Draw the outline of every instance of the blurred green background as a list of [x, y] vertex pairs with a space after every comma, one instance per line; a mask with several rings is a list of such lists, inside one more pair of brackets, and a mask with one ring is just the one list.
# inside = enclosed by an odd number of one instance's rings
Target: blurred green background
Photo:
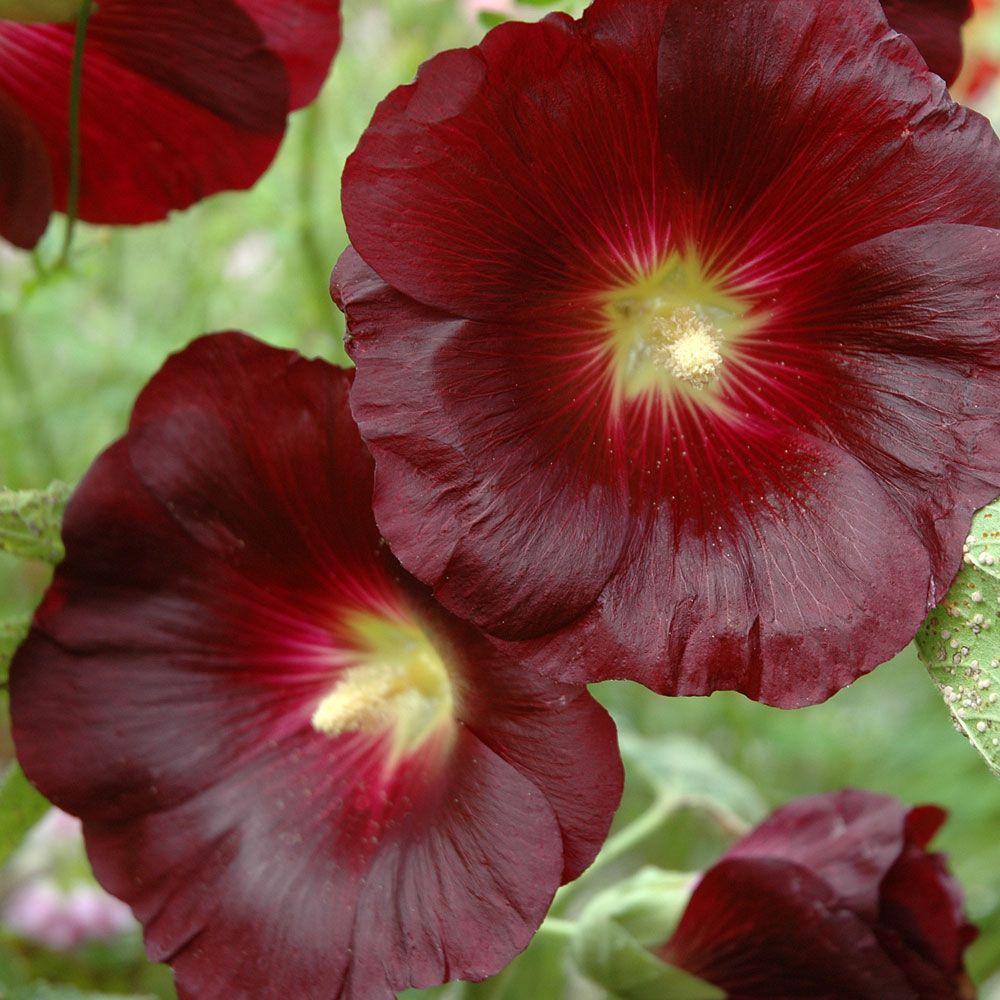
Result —
[[[32, 257], [0, 244], [0, 486], [36, 488], [56, 478], [73, 483], [104, 446], [123, 431], [132, 400], [166, 356], [202, 332], [239, 327], [276, 344], [343, 362], [342, 323], [327, 294], [327, 276], [346, 240], [339, 208], [339, 173], [377, 103], [394, 86], [410, 79], [420, 62], [442, 48], [475, 43], [485, 23], [463, 0], [344, 0], [344, 45], [318, 104], [294, 115], [285, 144], [273, 168], [252, 192], [220, 195], [162, 224], [127, 230], [79, 227], [71, 271], [39, 283]], [[952, 813], [937, 845], [948, 853], [966, 892], [970, 915], [983, 931], [971, 954], [972, 972], [981, 985], [1000, 970], [1000, 787], [949, 722], [947, 712], [912, 652], [907, 652], [823, 705], [793, 713], [770, 709], [724, 693], [707, 699], [660, 699], [627, 684], [605, 684], [596, 689], [626, 730], [657, 738], [685, 734], [702, 741], [753, 783], [768, 806], [796, 796], [853, 785], [891, 793], [908, 802], [937, 801]], [[0, 995], [35, 976], [101, 990], [173, 996], [168, 970], [143, 963], [138, 937], [59, 955], [0, 931]], [[726, 843], [717, 826], [701, 818], [679, 817], [644, 845], [640, 855], [684, 869], [708, 864]], [[47, 581], [47, 568], [0, 555], [0, 620], [30, 612]], [[55, 219], [39, 252], [44, 261], [56, 257], [63, 221]], [[12, 755], [5, 714], [0, 708], [0, 765]], [[627, 817], [641, 808], [643, 789], [634, 783], [622, 812]], [[980, 40], [995, 32], [976, 25]], [[1000, 997], [1000, 985], [982, 995]]]

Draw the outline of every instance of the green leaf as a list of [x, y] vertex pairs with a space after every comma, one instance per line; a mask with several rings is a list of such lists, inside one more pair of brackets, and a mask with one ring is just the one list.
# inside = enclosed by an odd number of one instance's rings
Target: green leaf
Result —
[[492, 28], [509, 20], [508, 16], [499, 12], [487, 11], [481, 11], [478, 15], [479, 22], [486, 28]]
[[652, 951], [669, 939], [686, 905], [693, 882], [693, 875], [646, 868], [622, 883], [611, 887], [593, 898], [584, 909], [570, 951], [574, 964], [585, 976], [621, 1000], [648, 1000], [652, 997], [668, 997], [672, 1000], [725, 1000], [725, 992], [706, 982], [660, 960]]
[[71, 490], [65, 483], [54, 481], [46, 490], [20, 490], [0, 489], [0, 549], [20, 557], [37, 559], [53, 564], [58, 563], [64, 554], [60, 534], [60, 526], [65, 505]]
[[0, 621], [0, 684], [5, 683], [10, 662], [17, 648], [27, 635], [30, 628], [30, 619], [25, 618], [20, 620]]
[[974, 518], [966, 544], [962, 568], [944, 599], [930, 614], [918, 633], [916, 642], [919, 655], [942, 694], [957, 729], [966, 736], [996, 776], [1000, 776], [1000, 502], [994, 502], [978, 512]]
[[21, 843], [27, 833], [45, 814], [50, 807], [49, 803], [28, 781], [18, 764], [12, 764], [4, 771], [0, 784], [0, 867], [4, 864]]
[[706, 807], [723, 820], [729, 815], [734, 834], [744, 832], [742, 828], [763, 818], [768, 811], [766, 803], [750, 781], [727, 765], [702, 743], [685, 737], [662, 738], [654, 740], [624, 731], [620, 733], [621, 752], [630, 770], [641, 778], [662, 797], [675, 800], [678, 805], [687, 804]]
[[28, 985], [7, 989], [0, 987], [0, 1000], [156, 1000], [151, 996], [144, 996], [98, 993], [81, 991], [72, 986], [54, 984], [43, 982], [36, 982]]

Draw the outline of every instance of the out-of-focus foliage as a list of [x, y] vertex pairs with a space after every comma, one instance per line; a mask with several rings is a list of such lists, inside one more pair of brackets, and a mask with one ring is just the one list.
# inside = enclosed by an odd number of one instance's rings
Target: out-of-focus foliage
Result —
[[[101, 449], [122, 432], [136, 392], [170, 353], [205, 331], [242, 327], [276, 344], [344, 363], [341, 320], [326, 294], [329, 271], [346, 241], [339, 205], [339, 174], [379, 99], [412, 76], [421, 61], [444, 47], [473, 44], [483, 33], [480, 13], [540, 17], [553, 8], [527, 0], [344, 0], [344, 43], [319, 104], [293, 116], [290, 133], [274, 167], [252, 192], [217, 196], [162, 224], [128, 230], [79, 227], [71, 272], [43, 277], [31, 256], [0, 246], [0, 485], [13, 490], [39, 489], [55, 479], [74, 483]], [[569, 970], [568, 930], [595, 896], [648, 865], [687, 872], [709, 865], [745, 826], [792, 797], [853, 785], [893, 794], [906, 802], [939, 801], [952, 815], [935, 844], [948, 853], [982, 935], [969, 954], [973, 973], [980, 984], [1000, 971], [1000, 790], [949, 720], [948, 713], [911, 649], [821, 706], [783, 713], [726, 693], [703, 699], [661, 699], [631, 685], [606, 683], [595, 689], [619, 721], [630, 782], [615, 829], [622, 831], [668, 798], [682, 809], [664, 809], [589, 879], [584, 891], [565, 889], [557, 900], [555, 921], [505, 973], [478, 987], [459, 985], [409, 995], [471, 1000], [518, 1000], [526, 996], [596, 1000], [604, 995]], [[32, 983], [43, 978], [95, 993], [174, 997], [168, 969], [145, 962], [137, 935], [63, 954], [52, 952], [0, 931], [0, 1000], [79, 998], [74, 992], [39, 994]], [[48, 580], [48, 565], [0, 552], [0, 623], [30, 614]], [[3, 690], [0, 686], [0, 768], [12, 758]], [[42, 264], [56, 257], [61, 233], [56, 222], [37, 253]]]

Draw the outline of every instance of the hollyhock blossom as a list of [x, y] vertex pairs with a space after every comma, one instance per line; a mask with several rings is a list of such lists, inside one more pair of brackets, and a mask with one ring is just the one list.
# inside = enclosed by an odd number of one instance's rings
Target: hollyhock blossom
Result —
[[599, 850], [620, 794], [622, 777], [611, 719], [584, 690], [542, 679], [444, 609], [392, 558], [371, 513], [372, 465], [347, 408], [351, 374], [232, 333], [201, 339], [165, 364], [136, 402], [128, 433], [99, 457], [69, 502], [64, 525], [66, 556], [10, 669], [11, 710], [17, 755], [29, 778], [58, 805], [81, 818], [94, 874], [144, 925], [148, 954], [173, 965], [181, 997], [380, 1000], [403, 988], [493, 975], [527, 944], [561, 882], [577, 876]]
[[948, 872], [943, 857], [925, 849], [946, 816], [938, 807], [924, 806], [908, 810], [891, 797], [852, 790], [801, 799], [777, 811], [701, 877], [672, 937], [660, 951], [661, 958], [725, 990], [732, 1000], [803, 998], [811, 1000], [962, 1000], [976, 995], [964, 971], [963, 953], [977, 933], [964, 917], [960, 889]]
[[985, 119], [954, 104], [908, 40], [892, 31], [874, 1], [598, 0], [578, 22], [566, 16], [495, 28], [477, 48], [439, 54], [381, 104], [345, 170], [343, 196], [351, 244], [334, 273], [332, 288], [348, 319], [348, 347], [358, 367], [351, 406], [376, 460], [375, 516], [399, 559], [452, 610], [501, 638], [521, 641], [518, 654], [568, 679], [634, 678], [663, 693], [696, 695], [727, 688], [787, 708], [821, 700], [904, 647], [955, 574], [972, 512], [1000, 491], [1000, 341], [996, 295], [1000, 270], [1000, 144]]
[[915, 44], [931, 69], [950, 84], [958, 75], [962, 62], [962, 26], [973, 14], [973, 0], [880, 0], [889, 24], [896, 30], [908, 36]]
[[[281, 142], [288, 113], [315, 98], [340, 41], [339, 0], [120, 0], [102, 0], [88, 21], [82, 76], [79, 218], [96, 223], [141, 223], [155, 220], [219, 191], [250, 187], [268, 167]], [[45, 231], [51, 211], [67, 209], [70, 165], [69, 134], [70, 79], [76, 24], [1, 19], [30, 16], [33, 0], [0, 1], [0, 236], [21, 247], [32, 247]], [[48, 7], [36, 4], [37, 17], [45, 17]]]

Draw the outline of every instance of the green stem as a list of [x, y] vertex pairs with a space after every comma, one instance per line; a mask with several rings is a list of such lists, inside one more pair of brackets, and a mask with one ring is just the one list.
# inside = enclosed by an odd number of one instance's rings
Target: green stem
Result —
[[539, 935], [547, 935], [558, 939], [565, 940], [571, 939], [575, 936], [577, 929], [577, 925], [575, 921], [549, 916], [542, 923], [539, 927], [536, 933]]
[[83, 57], [88, 23], [92, 7], [92, 0], [83, 0], [78, 15], [72, 63], [68, 126], [69, 158], [69, 169], [66, 214], [67, 219], [62, 248], [56, 267], [60, 269], [67, 266], [76, 225], [79, 199], [80, 179], [80, 116], [82, 92]]
[[604, 847], [591, 866], [579, 879], [562, 887], [557, 894], [553, 904], [553, 912], [564, 909], [568, 900], [589, 883], [597, 872], [626, 855], [654, 833], [678, 807], [679, 799], [670, 795], [662, 795], [654, 799], [647, 810], [625, 827], [609, 838]]

